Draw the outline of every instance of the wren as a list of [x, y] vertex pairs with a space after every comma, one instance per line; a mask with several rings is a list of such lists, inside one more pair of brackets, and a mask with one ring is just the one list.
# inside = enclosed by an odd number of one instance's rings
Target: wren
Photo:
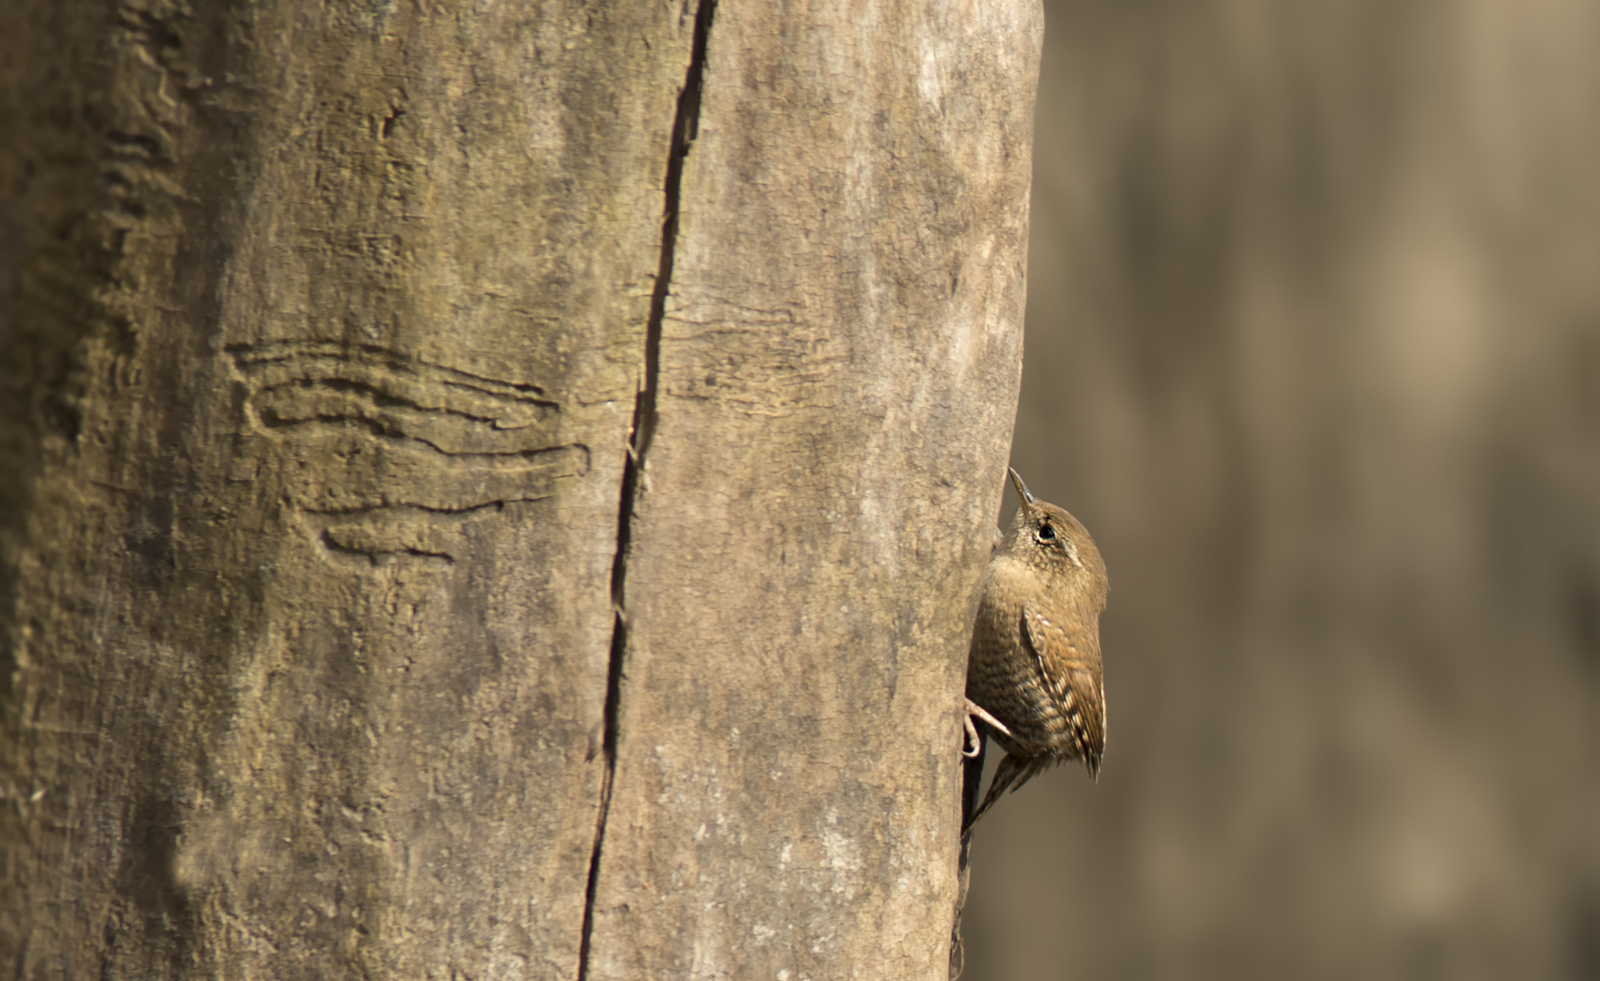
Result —
[[1102, 557], [1085, 527], [1061, 507], [1035, 499], [1014, 469], [1008, 473], [1020, 497], [1020, 506], [1010, 526], [993, 553], [982, 580], [979, 608], [970, 647], [966, 688], [970, 757], [982, 751], [971, 717], [982, 719], [1005, 754], [982, 802], [963, 825], [964, 836], [1004, 792], [1017, 789], [1048, 766], [1079, 759], [1096, 780], [1105, 746], [1106, 719], [1098, 620], [1107, 603], [1108, 581]]

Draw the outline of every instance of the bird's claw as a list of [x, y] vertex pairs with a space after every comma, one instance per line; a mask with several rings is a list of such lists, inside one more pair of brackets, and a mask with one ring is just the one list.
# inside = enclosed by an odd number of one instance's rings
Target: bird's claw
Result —
[[976, 757], [982, 750], [982, 744], [973, 719], [975, 715], [999, 732], [1007, 736], [1011, 736], [1011, 731], [991, 714], [968, 698], [965, 703], [964, 725], [966, 738], [961, 755], [970, 758]]

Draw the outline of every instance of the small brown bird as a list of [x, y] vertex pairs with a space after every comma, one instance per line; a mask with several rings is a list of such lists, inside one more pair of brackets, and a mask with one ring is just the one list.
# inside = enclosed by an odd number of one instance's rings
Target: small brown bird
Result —
[[[1107, 601], [1108, 581], [1103, 560], [1086, 528], [1064, 509], [1035, 499], [1014, 469], [1008, 473], [1022, 501], [1011, 525], [993, 553], [982, 582], [980, 604], [970, 648], [966, 691], [970, 742], [977, 744], [972, 715], [987, 722], [1006, 755], [998, 766], [988, 793], [964, 827], [967, 832], [1007, 789], [1017, 789], [1049, 765], [1080, 759], [1096, 779], [1105, 744], [1105, 709], [1098, 621]], [[966, 752], [975, 756], [979, 745]]]

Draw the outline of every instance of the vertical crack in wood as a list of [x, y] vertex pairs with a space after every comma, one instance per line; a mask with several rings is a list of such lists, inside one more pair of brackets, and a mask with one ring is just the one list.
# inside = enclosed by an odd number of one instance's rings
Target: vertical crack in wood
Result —
[[618, 516], [617, 542], [611, 584], [614, 618], [603, 718], [602, 750], [604, 770], [586, 890], [577, 975], [578, 981], [588, 980], [598, 878], [616, 765], [621, 690], [628, 647], [625, 586], [633, 516], [641, 490], [645, 458], [655, 430], [661, 333], [672, 276], [678, 232], [682, 178], [685, 160], [698, 133], [698, 121], [708, 38], [716, 0], [701, 0], [696, 9], [691, 54], [684, 85], [679, 95], [671, 136], [664, 185], [664, 204], [658, 268], [645, 335], [643, 374], [636, 397], [628, 455], [624, 468]]

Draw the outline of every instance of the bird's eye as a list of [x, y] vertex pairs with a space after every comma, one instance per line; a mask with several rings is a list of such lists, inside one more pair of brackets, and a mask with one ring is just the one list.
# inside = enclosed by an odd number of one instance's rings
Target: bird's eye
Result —
[[1043, 541], [1053, 541], [1056, 537], [1056, 532], [1050, 524], [1047, 523], [1040, 526], [1038, 534], [1039, 539]]

